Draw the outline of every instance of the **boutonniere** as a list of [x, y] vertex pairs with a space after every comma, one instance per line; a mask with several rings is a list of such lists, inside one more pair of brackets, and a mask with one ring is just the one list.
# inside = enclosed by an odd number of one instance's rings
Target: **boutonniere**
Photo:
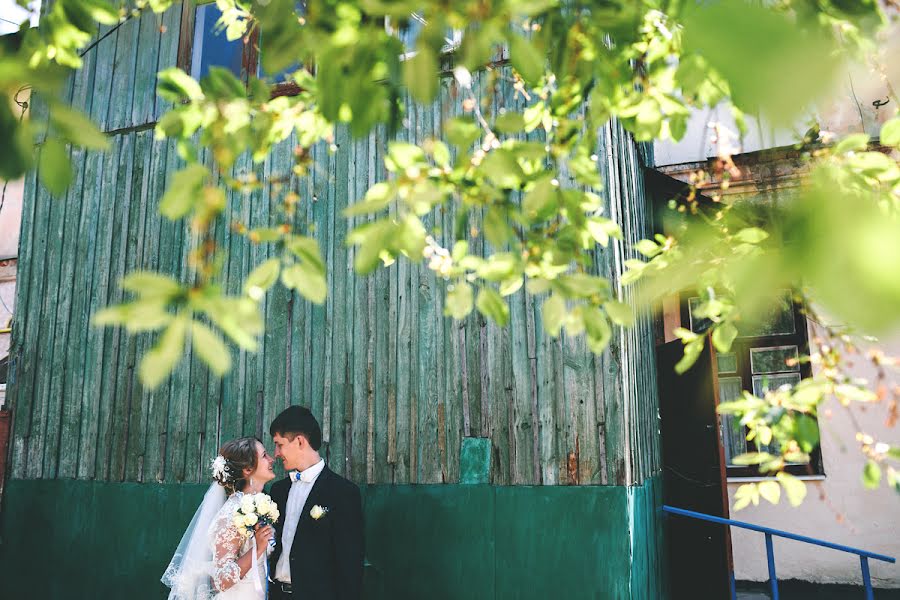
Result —
[[328, 512], [328, 508], [318, 505], [314, 505], [310, 511], [310, 515], [315, 521], [321, 518]]

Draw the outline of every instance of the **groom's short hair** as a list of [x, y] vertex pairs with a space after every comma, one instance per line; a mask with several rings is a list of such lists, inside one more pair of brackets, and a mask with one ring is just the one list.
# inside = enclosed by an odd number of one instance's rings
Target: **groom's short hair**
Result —
[[303, 435], [314, 450], [318, 451], [321, 445], [322, 435], [320, 425], [309, 409], [298, 405], [292, 405], [280, 413], [272, 422], [270, 428], [270, 435], [280, 435], [292, 439], [298, 435]]

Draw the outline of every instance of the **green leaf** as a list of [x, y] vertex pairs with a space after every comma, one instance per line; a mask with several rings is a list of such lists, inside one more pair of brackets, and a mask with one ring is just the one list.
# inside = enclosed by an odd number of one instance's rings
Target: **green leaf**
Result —
[[586, 307], [583, 311], [583, 319], [585, 328], [587, 335], [588, 346], [594, 354], [600, 354], [607, 348], [612, 336], [612, 331], [605, 314], [596, 307]]
[[288, 266], [281, 271], [281, 280], [285, 287], [296, 290], [306, 299], [317, 304], [323, 304], [327, 296], [327, 280], [324, 271], [317, 268], [314, 264], [305, 261]]
[[634, 325], [635, 321], [635, 316], [630, 306], [624, 303], [616, 301], [608, 301], [603, 304], [604, 309], [611, 320], [618, 325], [625, 327], [630, 327]]
[[518, 35], [512, 34], [508, 37], [510, 60], [513, 66], [527, 83], [533, 86], [537, 85], [544, 74], [545, 58], [543, 52], [536, 47], [532, 41]]
[[755, 505], [759, 505], [759, 490], [756, 483], [747, 483], [739, 486], [735, 493], [735, 503], [733, 507], [734, 511], [739, 511], [749, 505], [751, 502]]
[[192, 347], [197, 353], [200, 358], [210, 369], [213, 373], [219, 377], [223, 376], [231, 367], [231, 357], [229, 349], [218, 334], [214, 332], [204, 324], [198, 321], [192, 321], [191, 337]]
[[551, 217], [557, 213], [559, 204], [558, 195], [558, 186], [554, 185], [551, 177], [546, 177], [537, 182], [531, 190], [525, 195], [522, 205], [522, 209], [525, 217], [532, 223], [543, 221]]
[[197, 100], [203, 97], [203, 93], [199, 83], [182, 70], [174, 67], [159, 71], [157, 78], [157, 92], [164, 99], [174, 104], [177, 104], [184, 100]]
[[112, 5], [102, 0], [81, 0], [82, 4], [93, 20], [105, 25], [115, 25], [119, 20], [119, 13]]
[[900, 149], [900, 117], [896, 117], [883, 124], [880, 133], [880, 143], [885, 145], [894, 147]]
[[509, 253], [498, 253], [489, 257], [478, 269], [478, 275], [483, 278], [489, 281], [502, 281], [509, 278], [515, 274], [519, 265], [516, 255]]
[[779, 502], [781, 493], [781, 489], [776, 481], [763, 481], [758, 484], [758, 489], [761, 496], [773, 505], [777, 505]]
[[86, 149], [99, 150], [106, 150], [109, 146], [109, 139], [88, 117], [77, 111], [61, 105], [54, 105], [50, 115], [51, 121], [60, 134], [73, 144]]
[[471, 117], [456, 117], [447, 121], [444, 127], [445, 133], [448, 141], [462, 150], [468, 150], [472, 145], [481, 135], [481, 129]]
[[717, 351], [725, 353], [730, 351], [732, 345], [738, 334], [737, 328], [730, 321], [726, 321], [715, 326], [712, 335], [712, 341]]
[[144, 299], [169, 299], [177, 295], [182, 292], [182, 287], [177, 281], [170, 277], [157, 273], [146, 271], [135, 271], [124, 277], [120, 282], [120, 287], [125, 290], [132, 292]]
[[185, 337], [188, 322], [188, 318], [184, 315], [180, 315], [170, 323], [155, 346], [145, 354], [141, 361], [139, 369], [139, 377], [143, 385], [149, 390], [156, 388], [171, 372], [183, 354]]
[[431, 153], [436, 165], [440, 167], [446, 167], [450, 166], [451, 160], [451, 155], [448, 146], [443, 142], [439, 140], [433, 140], [432, 143]]
[[415, 99], [424, 104], [431, 102], [437, 92], [439, 64], [434, 52], [425, 44], [419, 43], [416, 47], [417, 52], [414, 56], [404, 61], [404, 81]]
[[819, 96], [828, 90], [838, 72], [840, 57], [836, 51], [835, 37], [828, 28], [813, 24], [794, 13], [774, 10], [767, 5], [736, 0], [718, 0], [711, 3], [689, 3], [685, 5], [679, 19], [683, 26], [684, 55], [701, 55], [728, 83], [733, 101], [745, 112], [760, 111], [778, 124], [787, 123]]
[[261, 242], [263, 243], [279, 241], [284, 236], [280, 228], [257, 228], [248, 232], [248, 237], [253, 241], [258, 243]]
[[415, 165], [421, 165], [426, 162], [425, 152], [419, 146], [403, 142], [391, 142], [388, 146], [388, 150], [387, 155], [384, 160], [386, 168], [392, 172], [404, 171], [408, 168]]
[[384, 182], [379, 182], [372, 186], [367, 192], [363, 201], [350, 206], [343, 210], [344, 217], [350, 217], [379, 212], [388, 206], [395, 197], [395, 190], [391, 184]]
[[634, 244], [634, 249], [646, 257], [651, 258], [657, 255], [662, 251], [661, 247], [654, 241], [646, 239], [643, 239]]
[[895, 490], [895, 492], [900, 493], [900, 471], [898, 471], [891, 466], [888, 466], [886, 470], [887, 472], [887, 482], [889, 487]]
[[498, 116], [494, 123], [494, 129], [500, 133], [509, 134], [515, 133], [521, 131], [525, 128], [525, 122], [523, 116], [519, 112], [508, 111]]
[[415, 262], [421, 261], [423, 253], [426, 244], [427, 233], [420, 219], [414, 215], [408, 215], [401, 221], [394, 234], [396, 246], [406, 256]]
[[49, 138], [41, 148], [38, 173], [43, 184], [54, 196], [62, 196], [70, 184], [73, 176], [69, 155], [63, 142], [55, 138]]
[[567, 313], [565, 301], [561, 296], [556, 295], [552, 295], [544, 301], [542, 308], [542, 317], [544, 330], [552, 337], [557, 337], [567, 317]]
[[255, 301], [261, 300], [265, 293], [278, 279], [281, 268], [281, 261], [277, 258], [273, 258], [264, 262], [258, 266], [249, 274], [244, 283], [243, 289], [245, 294]]
[[480, 313], [493, 321], [502, 327], [508, 323], [509, 317], [509, 307], [503, 299], [497, 292], [490, 288], [485, 287], [480, 290], [476, 300], [476, 305]]
[[704, 349], [704, 337], [698, 337], [684, 346], [684, 354], [675, 367], [676, 373], [683, 374], [694, 365]]
[[762, 452], [752, 452], [741, 454], [732, 458], [732, 464], [744, 466], [749, 465], [758, 465], [775, 459], [776, 457], [770, 453]]
[[879, 463], [869, 459], [863, 469], [862, 478], [863, 483], [867, 489], [875, 489], [879, 487], [881, 479], [881, 469]]
[[200, 191], [209, 173], [207, 168], [199, 164], [191, 164], [174, 174], [170, 183], [160, 202], [160, 213], [171, 220], [177, 220], [188, 214], [194, 207], [199, 196]]
[[322, 257], [319, 246], [316, 240], [308, 236], [294, 235], [291, 239], [287, 246], [288, 250], [301, 260], [308, 263], [324, 274], [326, 268], [325, 263]]
[[461, 280], [447, 293], [444, 311], [445, 316], [452, 316], [454, 319], [461, 320], [470, 314], [473, 308], [473, 291], [471, 285]]
[[841, 154], [851, 152], [863, 151], [867, 149], [869, 141], [869, 135], [864, 133], [859, 133], [855, 134], [852, 134], [842, 139], [834, 148], [834, 153]]
[[595, 241], [604, 247], [608, 247], [609, 239], [612, 238], [621, 239], [621, 230], [616, 222], [605, 218], [595, 217], [587, 220], [586, 225], [588, 231]]
[[492, 206], [486, 212], [484, 218], [484, 231], [486, 239], [496, 248], [502, 248], [507, 241], [512, 237], [513, 231], [506, 218], [504, 211], [500, 207]]
[[506, 279], [500, 282], [499, 290], [502, 296], [509, 296], [517, 292], [523, 286], [524, 280], [522, 276], [518, 275]]
[[124, 326], [129, 333], [136, 333], [157, 330], [171, 322], [173, 316], [166, 311], [165, 301], [141, 301], [110, 306], [95, 313], [92, 319], [92, 324], [99, 327], [108, 326]]
[[482, 173], [493, 181], [499, 188], [517, 189], [521, 186], [525, 175], [513, 152], [505, 148], [501, 147], [488, 153], [480, 166]]
[[753, 227], [740, 230], [734, 237], [736, 241], [744, 243], [757, 244], [763, 241], [769, 237], [769, 234], [765, 231], [759, 228]]
[[799, 506], [803, 501], [807, 493], [805, 484], [798, 478], [786, 472], [783, 471], [776, 474], [776, 479], [780, 482], [786, 493], [789, 501], [792, 506]]

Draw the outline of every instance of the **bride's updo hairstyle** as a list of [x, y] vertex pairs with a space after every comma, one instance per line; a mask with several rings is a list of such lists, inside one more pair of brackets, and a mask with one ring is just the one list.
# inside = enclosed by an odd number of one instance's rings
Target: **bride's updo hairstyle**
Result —
[[258, 462], [257, 443], [262, 443], [255, 437], [243, 437], [225, 443], [219, 450], [219, 454], [213, 462], [213, 479], [227, 490], [231, 494], [243, 490], [247, 482], [244, 476], [244, 469], [256, 470]]

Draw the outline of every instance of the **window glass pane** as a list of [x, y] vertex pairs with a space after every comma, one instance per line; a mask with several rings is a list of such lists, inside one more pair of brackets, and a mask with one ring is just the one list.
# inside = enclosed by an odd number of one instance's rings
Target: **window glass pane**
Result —
[[241, 39], [228, 41], [223, 31], [218, 31], [216, 24], [222, 13], [214, 3], [197, 6], [195, 16], [195, 24], [191, 68], [191, 74], [196, 80], [208, 75], [211, 65], [226, 68], [239, 77], [241, 77], [243, 52], [243, 43]]
[[801, 377], [799, 373], [782, 373], [776, 374], [753, 375], [752, 380], [753, 392], [756, 396], [761, 397], [768, 391], [773, 391], [784, 385], [794, 385], [800, 381]]
[[776, 302], [764, 311], [761, 319], [755, 323], [749, 323], [739, 327], [740, 337], [754, 337], [776, 335], [786, 335], [795, 333], [795, 328], [792, 299], [790, 291], [785, 289]]
[[716, 356], [717, 367], [718, 373], [733, 373], [737, 371], [737, 362], [735, 353], [717, 353]]
[[[727, 465], [732, 465], [732, 459], [736, 456], [746, 452], [746, 433], [738, 418], [733, 415], [721, 415], [722, 436], [725, 456]], [[719, 377], [719, 402], [725, 402], [732, 401], [740, 398], [742, 390], [742, 381], [740, 377]]]
[[770, 373], [800, 370], [799, 363], [793, 362], [790, 366], [787, 361], [792, 359], [796, 362], [799, 357], [798, 347], [794, 345], [784, 346], [761, 348], [755, 348], [750, 350], [751, 371], [755, 374], [762, 373]]

